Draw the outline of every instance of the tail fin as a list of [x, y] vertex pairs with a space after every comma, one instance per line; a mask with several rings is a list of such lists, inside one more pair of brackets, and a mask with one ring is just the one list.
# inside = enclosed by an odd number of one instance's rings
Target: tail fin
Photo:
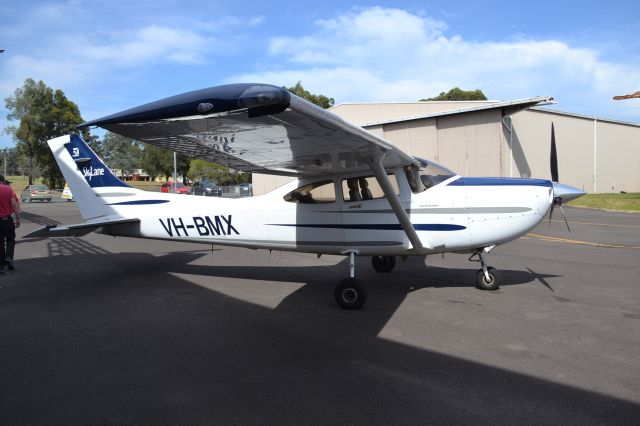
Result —
[[79, 135], [71, 134], [47, 141], [50, 147], [63, 175], [69, 186], [82, 216], [86, 220], [108, 215], [113, 213], [112, 209], [104, 203], [101, 196], [102, 188], [116, 187], [136, 194], [139, 190], [132, 188], [116, 177], [95, 153], [82, 139]]

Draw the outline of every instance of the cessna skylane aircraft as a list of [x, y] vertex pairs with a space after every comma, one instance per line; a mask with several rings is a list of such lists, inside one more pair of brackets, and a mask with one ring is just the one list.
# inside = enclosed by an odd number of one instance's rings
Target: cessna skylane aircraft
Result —
[[[261, 84], [232, 84], [184, 93], [82, 124], [78, 127], [96, 126], [144, 142], [245, 171], [292, 176], [298, 178], [264, 195], [238, 199], [214, 198], [141, 191], [119, 180], [77, 134], [58, 137], [48, 142], [86, 223], [50, 226], [32, 232], [28, 237], [84, 235], [92, 231], [119, 236], [185, 241], [260, 249], [273, 249], [349, 256], [350, 274], [337, 285], [334, 295], [341, 308], [356, 309], [363, 306], [368, 296], [355, 276], [355, 255], [372, 256], [373, 267], [380, 272], [391, 272], [398, 257], [449, 252], [470, 254], [481, 266], [476, 275], [476, 286], [486, 290], [497, 289], [503, 280], [499, 271], [486, 265], [485, 256], [492, 248], [520, 237], [536, 226], [553, 206], [585, 194], [581, 190], [543, 179], [464, 178], [433, 162], [408, 155], [381, 138], [280, 88]], [[513, 112], [551, 99], [533, 98], [513, 106]]]

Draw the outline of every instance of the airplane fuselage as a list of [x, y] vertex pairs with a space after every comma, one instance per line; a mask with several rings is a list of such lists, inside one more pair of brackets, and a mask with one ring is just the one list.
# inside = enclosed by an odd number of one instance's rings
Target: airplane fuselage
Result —
[[[548, 211], [553, 199], [552, 185], [550, 181], [533, 179], [477, 178], [452, 177], [418, 194], [412, 193], [405, 179], [398, 178], [399, 196], [423, 245], [421, 249], [414, 249], [385, 198], [349, 202], [340, 182], [345, 177], [326, 178], [334, 182], [335, 200], [321, 203], [303, 203], [284, 200], [288, 193], [310, 182], [303, 179], [295, 180], [265, 195], [236, 199], [147, 192], [143, 200], [138, 190], [118, 188], [117, 192], [102, 187], [96, 190], [114, 214], [126, 217], [134, 215], [140, 219], [139, 224], [129, 224], [110, 227], [107, 232], [112, 235], [184, 241], [255, 248], [268, 248], [340, 255], [353, 250], [362, 255], [413, 255], [446, 252], [473, 252], [480, 248], [506, 243], [521, 236], [537, 225]], [[135, 193], [136, 202], [126, 202]]]

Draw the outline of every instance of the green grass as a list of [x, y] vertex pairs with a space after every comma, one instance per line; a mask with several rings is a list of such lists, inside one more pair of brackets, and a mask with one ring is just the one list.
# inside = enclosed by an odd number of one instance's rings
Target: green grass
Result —
[[157, 188], [161, 188], [162, 182], [148, 181], [127, 181], [126, 183], [131, 186], [140, 189], [150, 191], [148, 190], [153, 190]]
[[[19, 194], [24, 188], [28, 186], [28, 177], [24, 176], [6, 176], [5, 178], [12, 182], [11, 187], [15, 192]], [[36, 178], [33, 183], [35, 184], [39, 184], [43, 183], [42, 179]]]
[[568, 203], [568, 205], [580, 207], [586, 207], [606, 210], [627, 211], [640, 212], [640, 193], [628, 193], [626, 194], [614, 193], [608, 194], [588, 194], [578, 198]]

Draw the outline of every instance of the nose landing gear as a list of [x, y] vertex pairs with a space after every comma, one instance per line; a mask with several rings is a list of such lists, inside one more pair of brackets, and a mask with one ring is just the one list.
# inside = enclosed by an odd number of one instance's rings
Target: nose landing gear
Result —
[[482, 290], [497, 290], [503, 282], [503, 279], [500, 271], [493, 267], [487, 267], [486, 262], [484, 257], [485, 253], [484, 251], [475, 252], [469, 257], [469, 261], [480, 262], [482, 268], [476, 272], [476, 287]]

